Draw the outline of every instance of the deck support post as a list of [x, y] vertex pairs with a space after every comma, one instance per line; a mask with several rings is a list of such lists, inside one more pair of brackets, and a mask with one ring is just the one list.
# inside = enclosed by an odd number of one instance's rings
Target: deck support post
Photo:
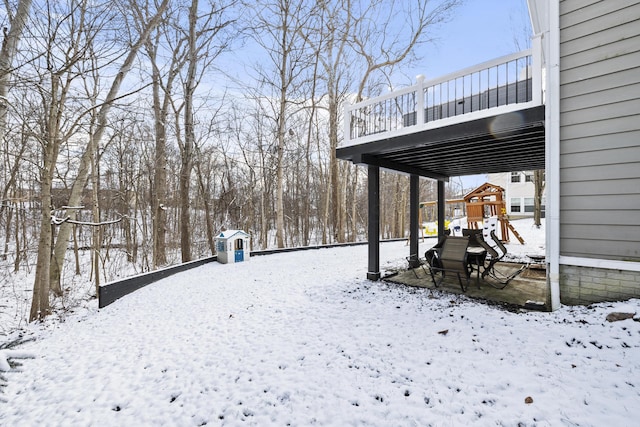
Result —
[[418, 248], [419, 230], [420, 225], [419, 222], [419, 176], [412, 174], [410, 177], [410, 240], [409, 244], [410, 248], [410, 256], [415, 256], [419, 258]]
[[368, 259], [368, 268], [367, 279], [375, 281], [380, 279], [380, 230], [380, 208], [379, 187], [380, 169], [378, 166], [368, 165]]
[[437, 180], [437, 219], [438, 237], [439, 241], [445, 234], [445, 181], [441, 180]]

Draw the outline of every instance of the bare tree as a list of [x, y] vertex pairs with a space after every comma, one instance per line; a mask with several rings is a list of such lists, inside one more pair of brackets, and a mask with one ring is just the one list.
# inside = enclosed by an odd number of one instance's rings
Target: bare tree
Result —
[[[186, 23], [183, 25], [178, 22], [178, 31], [183, 34], [184, 46], [184, 63], [186, 70], [182, 80], [183, 88], [183, 103], [172, 103], [175, 116], [176, 138], [180, 152], [179, 192], [180, 204], [180, 238], [182, 262], [191, 261], [191, 249], [190, 191], [192, 178], [194, 149], [196, 137], [195, 106], [195, 100], [196, 91], [206, 71], [210, 70], [218, 56], [227, 50], [233, 39], [233, 35], [229, 28], [235, 23], [232, 11], [237, 2], [229, 2], [225, 4], [208, 3], [206, 12], [200, 9], [198, 0], [192, 0], [188, 6]], [[181, 116], [183, 127], [179, 121]]]
[[[242, 226], [255, 235], [258, 247], [313, 244], [314, 237], [324, 242], [353, 240], [363, 233], [366, 179], [354, 165], [338, 162], [334, 154], [342, 138], [341, 111], [343, 103], [379, 92], [379, 82], [392, 80], [398, 67], [414, 59], [416, 47], [429, 39], [429, 27], [447, 16], [458, 0], [375, 1], [335, 0], [322, 1], [260, 0], [251, 4], [246, 23], [262, 55], [253, 75], [257, 82], [248, 89], [245, 81], [228, 92], [219, 79], [218, 59], [238, 36], [232, 32], [236, 3], [208, 0], [100, 1], [70, 0], [66, 2], [16, 0], [9, 16], [12, 26], [5, 34], [0, 65], [0, 99], [2, 156], [0, 196], [12, 200], [0, 206], [5, 253], [16, 246], [16, 266], [30, 243], [28, 211], [18, 215], [17, 205], [32, 202], [24, 195], [33, 194], [38, 204], [38, 254], [31, 321], [48, 314], [50, 291], [62, 295], [61, 277], [70, 242], [76, 248], [91, 242], [93, 261], [91, 276], [96, 285], [107, 278], [105, 266], [114, 242], [123, 246], [130, 261], [143, 270], [213, 252], [213, 236], [223, 225]], [[385, 235], [401, 235], [406, 225], [406, 180], [385, 175], [383, 184], [395, 197], [385, 197], [383, 210], [390, 217]], [[29, 31], [30, 44], [17, 51], [17, 12], [30, 6], [39, 8], [22, 31]], [[77, 222], [98, 224], [121, 215], [122, 221], [104, 228], [80, 226]], [[180, 240], [180, 251], [169, 251], [170, 243]], [[51, 217], [66, 219], [52, 229]], [[140, 48], [149, 58], [137, 63]], [[239, 100], [232, 105], [226, 96]], [[86, 204], [89, 209], [72, 209]], [[124, 81], [138, 70], [139, 75]]]
[[[435, 3], [429, 0], [422, 0], [414, 2], [388, 1], [381, 0], [368, 2], [365, 7], [360, 8], [348, 1], [323, 2], [323, 10], [326, 15], [324, 45], [321, 51], [324, 74], [327, 80], [329, 123], [330, 172], [332, 215], [332, 222], [334, 226], [334, 236], [337, 241], [344, 241], [346, 230], [347, 217], [345, 175], [341, 176], [335, 152], [340, 139], [338, 112], [345, 99], [347, 86], [351, 83], [346, 77], [353, 72], [353, 59], [345, 60], [351, 51], [364, 63], [355, 101], [361, 100], [366, 88], [371, 86], [373, 76], [378, 72], [388, 76], [399, 64], [409, 62], [415, 58], [415, 49], [429, 38], [430, 27], [447, 19], [454, 8], [461, 3], [461, 0], [444, 0]], [[358, 174], [351, 165], [345, 165], [344, 174]], [[352, 180], [351, 194], [356, 194], [357, 180]], [[357, 199], [352, 197], [352, 213], [357, 211]], [[404, 24], [398, 27], [398, 21]]]
[[[254, 222], [257, 226], [257, 239], [256, 246], [265, 249], [269, 244], [269, 231], [275, 223], [274, 212], [274, 190], [276, 178], [275, 167], [277, 152], [277, 142], [272, 137], [270, 122], [272, 104], [270, 100], [260, 95], [257, 90], [249, 90], [242, 102], [251, 104], [251, 109], [247, 113], [246, 108], [238, 107], [234, 108], [231, 120], [235, 127], [234, 132], [238, 135], [238, 140], [244, 162], [250, 170], [250, 174], [255, 174], [255, 184], [251, 186], [251, 190], [254, 194], [255, 202], [257, 206], [255, 214], [257, 218]], [[226, 225], [226, 221], [221, 222]]]
[[[530, 26], [530, 22], [528, 14], [526, 12], [518, 16], [512, 14], [511, 19], [511, 23], [513, 35], [513, 41], [514, 47], [518, 50], [523, 50], [529, 48], [531, 45], [531, 36], [532, 32]], [[541, 226], [542, 208], [542, 202], [545, 186], [545, 170], [533, 170], [534, 196], [534, 225], [539, 228]]]
[[[399, 64], [415, 59], [415, 48], [429, 40], [429, 32], [430, 28], [448, 19], [453, 11], [464, 0], [443, 0], [436, 2], [429, 0], [419, 0], [414, 2], [392, 1], [379, 0], [370, 2], [369, 7], [356, 20], [352, 42], [353, 48], [364, 61], [363, 73], [358, 87], [356, 101], [361, 100], [373, 74], [377, 72], [388, 73]], [[405, 25], [401, 27], [393, 27], [403, 20]], [[388, 10], [394, 10], [393, 14], [389, 14]]]
[[[45, 316], [49, 313], [49, 299], [51, 263], [51, 251], [53, 240], [51, 217], [53, 213], [52, 188], [58, 155], [62, 145], [67, 143], [80, 130], [81, 118], [73, 118], [73, 109], [69, 108], [68, 101], [77, 90], [76, 85], [84, 67], [81, 65], [91, 38], [81, 40], [78, 36], [83, 31], [88, 31], [88, 26], [83, 25], [88, 15], [88, 9], [81, 4], [70, 4], [68, 8], [46, 2], [48, 23], [40, 22], [41, 26], [34, 25], [34, 29], [39, 27], [43, 29], [41, 38], [45, 52], [41, 57], [39, 52], [34, 52], [34, 57], [43, 61], [42, 73], [37, 86], [42, 105], [42, 118], [37, 129], [33, 131], [42, 146], [42, 166], [40, 170], [41, 189], [40, 193], [41, 209], [40, 234], [33, 297], [30, 315], [30, 322]], [[53, 288], [58, 294], [62, 292], [59, 285]], [[58, 19], [51, 19], [54, 15]]]
[[[0, 144], [5, 141], [7, 121], [7, 111], [9, 107], [9, 100], [8, 95], [10, 78], [13, 72], [13, 62], [16, 55], [17, 49], [25, 27], [31, 7], [32, 0], [20, 0], [13, 15], [8, 4], [6, 10], [10, 27], [4, 30], [4, 35], [0, 52]], [[7, 142], [6, 157], [3, 161], [4, 171], [9, 171], [4, 184], [0, 193], [0, 221], [3, 217], [4, 212], [9, 205], [8, 194], [15, 185], [18, 175], [22, 157], [27, 147], [27, 140], [23, 136], [17, 139], [22, 142], [15, 149], [10, 149], [8, 139]], [[6, 225], [5, 248], [8, 248], [11, 220], [11, 211], [7, 217]], [[18, 234], [16, 231], [16, 265], [20, 264], [17, 247], [18, 240]], [[17, 225], [18, 220], [16, 212], [15, 219]]]
[[306, 68], [310, 63], [310, 53], [306, 46], [305, 38], [300, 35], [307, 27], [307, 23], [314, 14], [315, 2], [284, 0], [262, 1], [257, 7], [256, 13], [252, 20], [254, 27], [254, 38], [267, 54], [271, 68], [258, 67], [261, 82], [267, 90], [266, 96], [274, 100], [273, 110], [271, 115], [274, 125], [274, 138], [277, 142], [276, 171], [276, 238], [278, 247], [285, 247], [284, 167], [285, 149], [289, 138], [295, 136], [295, 132], [289, 127], [287, 122], [293, 110], [299, 110], [300, 104], [294, 101]]
[[[155, 15], [127, 53], [102, 103], [92, 106], [73, 119], [68, 131], [61, 137], [58, 127], [53, 125], [60, 123], [60, 115], [65, 112], [66, 96], [51, 98], [53, 102], [46, 102], [47, 97], [43, 93], [43, 98], [48, 106], [46, 131], [43, 135], [43, 164], [41, 176], [41, 191], [42, 215], [36, 274], [34, 285], [34, 295], [30, 317], [31, 321], [47, 316], [49, 309], [49, 299], [51, 264], [51, 259], [59, 270], [64, 260], [64, 254], [71, 229], [68, 222], [63, 224], [58, 235], [59, 245], [51, 258], [52, 233], [50, 225], [51, 188], [56, 160], [62, 141], [67, 140], [88, 113], [98, 109], [95, 127], [91, 130], [89, 141], [80, 159], [80, 166], [72, 188], [68, 206], [77, 206], [89, 174], [92, 158], [107, 126], [107, 118], [112, 105], [118, 96], [120, 88], [126, 75], [131, 68], [138, 51], [160, 19], [169, 0], [164, 0], [159, 6]], [[73, 35], [65, 41], [70, 43], [70, 49], [62, 49], [67, 55], [60, 63], [55, 56], [60, 49], [52, 49], [47, 51], [49, 63], [58, 65], [58, 69], [51, 69], [51, 84], [50, 93], [55, 94], [64, 94], [75, 78], [83, 75], [83, 69], [74, 65], [79, 63], [89, 49], [96, 34], [91, 31], [99, 31], [100, 25], [94, 27], [87, 24], [106, 21], [87, 21], [78, 18], [78, 13], [82, 17], [88, 17], [87, 3], [72, 4], [68, 12], [64, 15], [69, 19], [58, 22], [69, 23], [68, 32], [51, 32], [51, 40], [62, 42], [57, 38], [69, 34]], [[91, 5], [93, 12], [106, 5]], [[74, 78], [60, 80], [65, 75]], [[103, 17], [108, 14], [104, 8]], [[59, 289], [59, 277], [56, 285]]]
[[211, 150], [205, 150], [197, 144], [195, 148], [196, 154], [194, 164], [199, 197], [202, 202], [202, 206], [204, 209], [204, 215], [207, 243], [210, 254], [213, 256], [216, 252], [214, 241], [215, 234], [213, 222], [213, 208], [211, 203], [210, 196], [213, 190], [212, 185], [212, 175], [214, 172], [215, 166], [212, 160], [215, 155]]
[[534, 222], [535, 226], [539, 228], [541, 226], [542, 208], [542, 202], [545, 186], [545, 170], [536, 170], [533, 172], [534, 184]]
[[9, 18], [10, 27], [8, 31], [5, 29], [0, 52], [0, 142], [4, 139], [5, 130], [7, 118], [9, 81], [13, 70], [13, 63], [18, 47], [21, 38], [30, 13], [32, 0], [20, 0], [12, 17], [8, 2], [4, 2], [7, 6], [6, 11]]
[[[158, 25], [170, 0], [163, 0], [156, 9], [155, 14], [150, 17], [146, 24], [138, 34], [138, 39], [131, 44], [117, 73], [111, 82], [111, 86], [103, 101], [86, 110], [84, 114], [93, 113], [96, 109], [95, 123], [89, 136], [89, 141], [80, 159], [77, 175], [73, 183], [68, 205], [73, 206], [79, 205], [83, 189], [86, 185], [91, 168], [91, 162], [105, 131], [108, 125], [108, 116], [115, 101], [124, 97], [119, 92], [126, 76], [131, 69], [140, 49], [149, 37], [154, 28]], [[59, 285], [59, 272], [64, 261], [64, 255], [71, 230], [70, 223], [63, 223], [60, 228], [56, 241], [52, 265], [56, 266], [51, 283], [60, 295], [61, 291]], [[135, 2], [130, 2], [131, 11], [138, 16], [140, 12]], [[130, 10], [125, 8], [122, 12], [126, 14]], [[73, 218], [74, 212], [68, 214]], [[110, 7], [107, 3], [103, 6]]]
[[[176, 32], [173, 25], [167, 20], [163, 20], [145, 44], [146, 51], [151, 63], [152, 107], [154, 118], [155, 151], [153, 166], [153, 176], [151, 194], [152, 244], [153, 251], [152, 256], [153, 269], [163, 265], [167, 263], [166, 242], [167, 222], [166, 218], [167, 200], [167, 138], [169, 125], [168, 121], [172, 98], [175, 93], [175, 84], [180, 70], [184, 64], [185, 58], [183, 46], [186, 41], [180, 31]], [[166, 64], [161, 64], [158, 53], [162, 48], [170, 51], [170, 56]], [[154, 10], [141, 10], [142, 21], [137, 24], [142, 27]], [[177, 11], [170, 10], [169, 15], [176, 15]]]
[[[351, 0], [345, 1], [322, 2], [319, 6], [318, 16], [314, 22], [315, 28], [306, 30], [307, 38], [316, 50], [317, 58], [321, 65], [322, 73], [316, 73], [317, 77], [325, 79], [325, 88], [327, 97], [328, 127], [330, 169], [329, 180], [327, 188], [331, 196], [325, 198], [324, 212], [327, 219], [331, 207], [331, 221], [333, 228], [333, 238], [339, 242], [343, 242], [345, 237], [344, 218], [340, 213], [341, 197], [337, 159], [335, 153], [339, 139], [339, 109], [347, 93], [347, 89], [351, 82], [346, 78], [349, 68], [348, 45], [354, 18]], [[327, 238], [323, 235], [323, 244]]]

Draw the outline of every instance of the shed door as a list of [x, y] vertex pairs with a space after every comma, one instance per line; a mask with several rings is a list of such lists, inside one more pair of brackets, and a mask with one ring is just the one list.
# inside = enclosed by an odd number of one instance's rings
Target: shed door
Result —
[[240, 262], [244, 261], [244, 260], [243, 239], [236, 239], [234, 245], [234, 261], [236, 262]]

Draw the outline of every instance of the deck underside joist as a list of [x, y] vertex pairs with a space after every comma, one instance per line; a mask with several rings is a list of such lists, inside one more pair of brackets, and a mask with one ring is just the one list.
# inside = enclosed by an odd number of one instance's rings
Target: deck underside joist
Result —
[[545, 118], [544, 105], [531, 108], [428, 130], [367, 143], [337, 148], [337, 157], [359, 164], [366, 164], [420, 176], [444, 180], [450, 177], [502, 172], [545, 169]]

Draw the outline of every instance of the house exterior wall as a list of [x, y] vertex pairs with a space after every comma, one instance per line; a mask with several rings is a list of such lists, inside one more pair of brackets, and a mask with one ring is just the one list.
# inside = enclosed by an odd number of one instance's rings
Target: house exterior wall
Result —
[[618, 301], [630, 298], [640, 298], [640, 272], [612, 269], [606, 269], [591, 267], [564, 265], [560, 267], [561, 275], [561, 299], [563, 304], [587, 304], [606, 301]]
[[[565, 0], [560, 2], [560, 169], [559, 173], [560, 223], [561, 299], [566, 303], [600, 301], [639, 296], [640, 278], [636, 266], [640, 265], [640, 0], [599, 1], [591, 0]], [[635, 265], [630, 271], [591, 267], [584, 259], [628, 261]], [[569, 265], [563, 259], [582, 260]]]
[[[505, 189], [505, 197], [507, 213], [511, 218], [533, 217], [534, 214], [533, 209], [534, 188], [533, 177], [533, 171], [518, 171], [513, 173], [517, 174], [520, 182], [513, 182], [512, 177], [512, 172], [488, 174], [487, 178], [490, 183], [495, 184]], [[545, 204], [543, 192], [543, 205]], [[526, 180], [531, 178], [531, 181]]]

